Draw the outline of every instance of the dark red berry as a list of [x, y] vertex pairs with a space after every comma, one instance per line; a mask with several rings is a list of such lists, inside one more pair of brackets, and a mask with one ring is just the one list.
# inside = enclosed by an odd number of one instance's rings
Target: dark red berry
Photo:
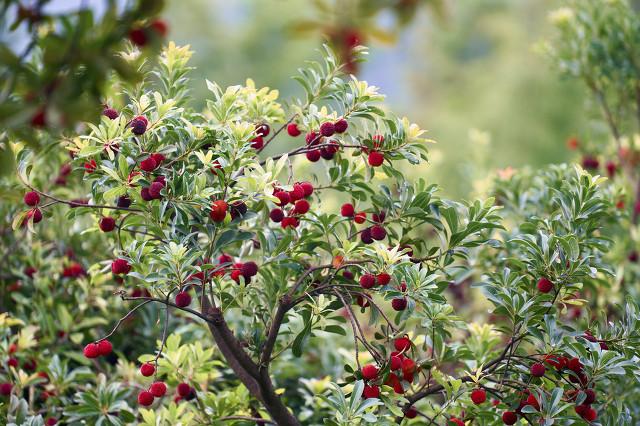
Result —
[[228, 204], [223, 200], [217, 200], [212, 203], [211, 210], [209, 214], [211, 219], [215, 222], [221, 222], [225, 219], [227, 212], [228, 208]]
[[361, 287], [368, 289], [372, 288], [375, 286], [376, 282], [375, 276], [371, 274], [366, 274], [362, 275], [359, 281]]
[[96, 358], [100, 356], [99, 346], [95, 343], [89, 343], [84, 347], [83, 352], [84, 356], [87, 358], [91, 359]]
[[259, 136], [264, 137], [268, 136], [270, 132], [270, 128], [268, 124], [264, 123], [256, 125], [255, 129], [255, 133]]
[[143, 406], [149, 406], [153, 403], [154, 399], [154, 395], [151, 392], [147, 391], [143, 391], [138, 394], [138, 398], [137, 399], [139, 404]]
[[167, 23], [163, 20], [159, 19], [157, 19], [150, 23], [150, 28], [156, 32], [160, 37], [164, 37], [167, 35], [168, 31], [168, 27]]
[[130, 207], [132, 201], [131, 200], [128, 196], [124, 195], [117, 198], [117, 207], [126, 208]]
[[280, 201], [276, 204], [281, 207], [287, 205], [290, 201], [291, 199], [289, 193], [285, 191], [278, 191], [274, 193], [274, 196]]
[[110, 217], [102, 217], [99, 222], [99, 226], [102, 231], [105, 232], [110, 232], [114, 230], [115, 228], [116, 222], [114, 218]]
[[27, 192], [24, 196], [24, 203], [29, 206], [36, 206], [40, 201], [40, 197], [38, 193], [34, 191], [29, 191], [31, 192]]
[[290, 136], [295, 137], [299, 136], [301, 133], [296, 123], [291, 123], [287, 125], [287, 131]]
[[382, 286], [389, 284], [391, 277], [388, 273], [384, 272], [377, 274], [376, 277], [376, 281], [377, 285]]
[[310, 131], [312, 132], [307, 133], [305, 137], [305, 141], [307, 145], [315, 145], [319, 142], [320, 135], [314, 131]]
[[531, 366], [530, 371], [531, 375], [535, 377], [542, 377], [545, 375], [546, 371], [544, 364], [540, 363], [535, 363]]
[[312, 195], [314, 191], [314, 189], [313, 185], [309, 182], [301, 182], [300, 185], [303, 188], [305, 197], [308, 197]]
[[382, 240], [387, 237], [386, 236], [387, 234], [385, 229], [380, 225], [375, 225], [371, 227], [371, 235], [374, 240], [378, 240], [378, 241]]
[[11, 394], [13, 386], [11, 383], [0, 383], [0, 395], [5, 396], [7, 396]]
[[343, 118], [341, 119], [340, 119], [334, 123], [334, 128], [335, 132], [340, 134], [345, 132], [347, 130], [348, 126], [348, 121]]
[[148, 120], [143, 116], [137, 116], [131, 121], [130, 126], [132, 128], [132, 132], [137, 135], [141, 135], [145, 133], [147, 128], [148, 122]]
[[150, 172], [156, 169], [157, 165], [156, 161], [151, 157], [151, 156], [140, 162], [140, 167], [143, 171]]
[[399, 352], [401, 352], [405, 353], [410, 350], [411, 346], [411, 342], [409, 338], [405, 337], [403, 337], [395, 339], [394, 344], [395, 349]]
[[308, 201], [304, 199], [295, 202], [294, 213], [297, 214], [304, 214], [308, 212], [310, 208], [310, 205]]
[[251, 140], [251, 147], [258, 150], [263, 148], [264, 144], [264, 141], [262, 136], [257, 136]]
[[250, 278], [258, 274], [258, 266], [255, 262], [251, 261], [249, 261], [242, 264], [241, 269], [242, 276], [246, 278], [244, 279]]
[[148, 187], [146, 188], [142, 188], [140, 193], [141, 197], [144, 201], [151, 201], [154, 199], [151, 195]]
[[362, 367], [362, 377], [366, 380], [371, 380], [376, 378], [378, 374], [378, 367], [372, 364], [368, 364]]
[[366, 385], [364, 388], [363, 392], [363, 396], [365, 399], [374, 398], [378, 398], [380, 394], [380, 390], [378, 386], [373, 385], [373, 386]]
[[316, 162], [320, 159], [321, 155], [321, 151], [318, 149], [316, 149], [306, 152], [306, 154], [305, 154], [307, 159], [312, 162]]
[[517, 414], [511, 411], [507, 411], [502, 414], [502, 420], [504, 424], [508, 425], [512, 425], [516, 423], [517, 421]]
[[328, 137], [332, 136], [335, 132], [335, 128], [333, 123], [331, 122], [324, 122], [320, 127], [320, 134], [323, 136]]
[[365, 222], [366, 220], [366, 213], [364, 212], [360, 212], [356, 214], [355, 213], [354, 220], [357, 224], [361, 224]]
[[131, 269], [131, 267], [128, 261], [124, 259], [119, 258], [112, 261], [111, 270], [112, 268], [112, 273], [116, 275], [125, 274], [129, 273]]
[[405, 296], [401, 298], [396, 298], [392, 299], [392, 303], [391, 304], [393, 309], [397, 311], [402, 311], [406, 309], [408, 302]]
[[117, 117], [118, 119], [119, 114], [115, 109], [111, 108], [105, 108], [102, 113], [102, 114], [112, 120], [115, 120]]
[[474, 389], [471, 393], [471, 400], [472, 400], [474, 404], [478, 405], [484, 403], [486, 400], [486, 391], [482, 389]]
[[181, 397], [185, 397], [189, 395], [191, 392], [191, 386], [188, 384], [183, 382], [183, 383], [178, 384], [177, 389], [176, 387], [177, 392]]
[[279, 223], [284, 219], [284, 212], [279, 208], [275, 208], [271, 210], [269, 215], [270, 219], [274, 222]]
[[362, 231], [360, 234], [361, 241], [365, 244], [370, 244], [374, 241], [372, 237], [371, 230], [370, 228], [367, 228], [363, 230]]
[[152, 376], [155, 372], [155, 366], [151, 363], [147, 362], [147, 363], [142, 364], [140, 368], [140, 372], [143, 376], [148, 377]]
[[136, 28], [131, 30], [130, 29], [128, 36], [131, 42], [137, 46], [142, 47], [146, 45], [148, 40], [147, 41], [147, 36], [143, 28]]
[[346, 217], [353, 217], [355, 213], [355, 211], [354, 206], [350, 203], [346, 203], [341, 206], [341, 216]]
[[182, 308], [186, 307], [190, 305], [192, 299], [189, 293], [185, 291], [180, 291], [182, 292], [177, 293], [175, 298], [175, 302], [176, 306]]
[[101, 356], [106, 356], [112, 353], [113, 347], [111, 343], [107, 340], [102, 340], [97, 343], [99, 354]]
[[166, 394], [167, 388], [166, 384], [163, 381], [153, 382], [149, 389], [149, 391], [154, 397], [158, 397], [158, 398], [162, 397]]
[[373, 151], [369, 153], [368, 158], [368, 164], [373, 167], [378, 167], [382, 165], [384, 161], [384, 156], [381, 152], [375, 151]]
[[417, 411], [414, 407], [410, 407], [405, 410], [404, 415], [407, 418], [412, 419], [417, 417]]
[[540, 292], [543, 293], [549, 293], [553, 288], [553, 284], [549, 279], [545, 278], [540, 278], [537, 283], [537, 287]]

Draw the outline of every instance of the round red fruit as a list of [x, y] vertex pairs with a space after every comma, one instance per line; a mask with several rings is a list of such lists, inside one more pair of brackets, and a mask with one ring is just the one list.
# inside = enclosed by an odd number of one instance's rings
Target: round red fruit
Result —
[[512, 425], [516, 423], [517, 421], [517, 414], [511, 411], [507, 411], [502, 414], [502, 420], [504, 424], [508, 425]]
[[212, 203], [210, 214], [210, 218], [215, 222], [221, 222], [225, 219], [227, 212], [228, 208], [228, 204], [223, 200], [217, 200]]
[[110, 217], [102, 217], [99, 222], [99, 228], [104, 232], [110, 232], [114, 230], [115, 229], [115, 225], [116, 223], [114, 218]]
[[151, 363], [146, 363], [142, 364], [140, 368], [140, 372], [143, 376], [148, 377], [152, 376], [155, 372], [155, 366]]
[[294, 213], [297, 214], [304, 214], [308, 212], [310, 208], [310, 205], [308, 201], [304, 199], [295, 202]]
[[359, 281], [360, 284], [362, 288], [369, 289], [374, 287], [376, 283], [376, 280], [374, 275], [370, 274], [365, 274], [363, 275], [362, 275]]
[[535, 377], [542, 377], [545, 375], [546, 371], [544, 364], [540, 363], [535, 363], [531, 366], [530, 371], [531, 375]]
[[405, 296], [401, 298], [396, 298], [392, 299], [392, 303], [391, 304], [393, 309], [397, 311], [402, 311], [406, 309], [408, 302]]
[[99, 354], [101, 356], [106, 356], [112, 353], [113, 347], [111, 343], [107, 340], [102, 340], [97, 343]]
[[379, 241], [385, 239], [387, 234], [385, 229], [380, 225], [375, 225], [371, 227], [371, 235], [373, 239]]
[[365, 222], [366, 220], [366, 213], [364, 212], [360, 212], [356, 214], [355, 213], [354, 220], [357, 224], [361, 224]]
[[307, 159], [312, 162], [316, 162], [320, 159], [321, 155], [321, 151], [318, 149], [316, 149], [306, 152], [306, 154], [305, 154]]
[[146, 172], [150, 172], [156, 169], [157, 165], [156, 161], [150, 156], [140, 162], [140, 169]]
[[191, 392], [191, 386], [188, 384], [183, 382], [179, 384], [178, 383], [177, 389], [176, 387], [177, 392], [181, 397], [185, 397], [189, 395]]
[[372, 380], [376, 378], [378, 374], [378, 367], [372, 364], [368, 364], [362, 367], [362, 377], [366, 380]]
[[84, 356], [87, 358], [92, 359], [96, 358], [100, 356], [99, 346], [95, 343], [89, 343], [84, 347], [83, 352]]
[[413, 407], [409, 407], [405, 412], [404, 414], [406, 418], [412, 419], [416, 417], [417, 417], [417, 410]]
[[324, 122], [320, 127], [320, 134], [323, 136], [328, 137], [332, 136], [335, 132], [335, 128], [333, 123], [331, 122]]
[[373, 167], [378, 167], [382, 165], [384, 161], [384, 156], [381, 152], [377, 151], [373, 151], [369, 153], [368, 158], [368, 164]]
[[27, 205], [32, 207], [37, 205], [40, 201], [40, 197], [38, 193], [34, 191], [29, 191], [31, 192], [27, 192], [24, 196], [24, 203]]
[[146, 407], [146, 406], [150, 406], [153, 402], [154, 400], [154, 396], [151, 392], [147, 391], [143, 391], [138, 394], [138, 398], [137, 399], [139, 404]]
[[353, 217], [355, 213], [354, 206], [350, 203], [346, 203], [341, 206], [341, 216], [346, 217]]
[[175, 302], [176, 306], [182, 308], [186, 307], [190, 305], [192, 299], [189, 293], [185, 291], [180, 291], [182, 292], [177, 293], [175, 298]]
[[394, 344], [395, 349], [399, 352], [403, 352], [404, 353], [408, 352], [411, 348], [411, 342], [409, 338], [405, 337], [402, 337], [395, 339]]
[[334, 123], [334, 129], [336, 133], [343, 133], [347, 130], [348, 126], [348, 121], [343, 118], [340, 119]]
[[273, 208], [270, 212], [269, 216], [272, 221], [278, 223], [282, 222], [284, 218], [284, 213], [282, 209], [278, 208]]
[[303, 188], [305, 197], [308, 197], [312, 195], [314, 190], [313, 184], [309, 183], [311, 182], [301, 182], [300, 185]]
[[116, 275], [125, 274], [129, 273], [131, 269], [131, 267], [127, 260], [119, 258], [112, 261], [111, 270], [112, 268], [112, 273]]
[[291, 123], [287, 125], [287, 131], [290, 136], [295, 137], [299, 136], [301, 133], [296, 123]]
[[166, 384], [163, 381], [153, 382], [149, 389], [149, 391], [154, 397], [158, 397], [158, 398], [162, 397], [166, 394], [167, 388]]
[[379, 398], [380, 392], [380, 390], [378, 386], [371, 386], [367, 385], [364, 387], [363, 394], [364, 398], [368, 399], [371, 398]]
[[270, 132], [270, 128], [268, 124], [264, 123], [256, 125], [255, 129], [255, 133], [259, 136], [264, 137], [268, 136]]
[[276, 204], [281, 207], [285, 206], [289, 203], [291, 199], [289, 193], [285, 191], [278, 191], [274, 193], [274, 196], [280, 201]]
[[387, 273], [385, 272], [381, 272], [383, 273], [379, 273], [376, 277], [376, 281], [377, 285], [382, 286], [389, 284], [391, 280], [391, 276]]
[[486, 400], [486, 391], [483, 389], [474, 389], [471, 393], [471, 400], [472, 400], [474, 404], [478, 405], [484, 403]]
[[537, 283], [537, 287], [540, 292], [543, 293], [549, 293], [553, 288], [553, 284], [549, 279], [545, 278], [540, 278]]

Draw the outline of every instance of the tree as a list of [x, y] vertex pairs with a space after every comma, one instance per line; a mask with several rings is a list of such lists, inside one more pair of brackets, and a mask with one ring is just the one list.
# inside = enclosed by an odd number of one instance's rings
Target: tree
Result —
[[[614, 283], [618, 265], [613, 242], [626, 213], [616, 207], [617, 189], [578, 166], [562, 165], [496, 178], [493, 198], [462, 203], [444, 199], [422, 179], [409, 180], [402, 172], [402, 164], [426, 161], [428, 141], [418, 126], [378, 106], [383, 99], [375, 87], [348, 75], [329, 48], [295, 77], [304, 90], [304, 99], [280, 104], [277, 91], [258, 87], [251, 81], [224, 89], [207, 81], [211, 94], [205, 111], [193, 111], [188, 92], [189, 48], [168, 44], [157, 62], [144, 62], [140, 84], [112, 77], [118, 95], [99, 123], [87, 123], [86, 132], [62, 140], [48, 152], [36, 152], [15, 143], [18, 182], [4, 181], [28, 205], [3, 204], [3, 217], [12, 216], [13, 229], [2, 232], [7, 264], [2, 273], [4, 307], [1, 350], [8, 362], [0, 377], [0, 394], [9, 398], [1, 415], [7, 424], [41, 424], [59, 419], [72, 424], [328, 424], [332, 425], [412, 423], [541, 424], [632, 423], [638, 420], [637, 392], [639, 316], [637, 303], [620, 290], [619, 303], [608, 305], [606, 315], [597, 313], [598, 297]], [[485, 296], [492, 315], [486, 324], [467, 323], [446, 298], [446, 289], [471, 280]], [[287, 137], [300, 139], [299, 147], [267, 158], [261, 152]], [[61, 162], [64, 186], [50, 182]], [[174, 402], [164, 400], [171, 389]], [[367, 52], [359, 46], [358, 59]]]

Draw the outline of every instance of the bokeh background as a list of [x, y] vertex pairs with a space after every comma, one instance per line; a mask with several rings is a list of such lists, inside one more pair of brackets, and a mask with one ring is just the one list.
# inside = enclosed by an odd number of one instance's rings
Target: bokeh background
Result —
[[[551, 29], [547, 19], [549, 12], [562, 5], [562, 1], [530, 0], [367, 1], [381, 7], [364, 15], [357, 0], [190, 0], [168, 2], [164, 15], [171, 27], [170, 38], [181, 44], [190, 44], [195, 51], [193, 62], [195, 67], [194, 98], [203, 103], [207, 96], [204, 77], [226, 85], [239, 84], [251, 76], [257, 84], [278, 88], [283, 98], [302, 92], [290, 77], [305, 60], [319, 57], [318, 48], [332, 27], [352, 26], [360, 29], [364, 43], [370, 47], [369, 61], [360, 66], [359, 77], [379, 87], [387, 96], [388, 107], [420, 124], [438, 144], [432, 147], [430, 164], [410, 171], [441, 185], [447, 196], [472, 197], [482, 192], [484, 178], [497, 169], [562, 162], [570, 157], [565, 141], [586, 125], [583, 90], [576, 82], [561, 79], [537, 47]], [[411, 3], [414, 11], [403, 24], [397, 12], [398, 3]]]

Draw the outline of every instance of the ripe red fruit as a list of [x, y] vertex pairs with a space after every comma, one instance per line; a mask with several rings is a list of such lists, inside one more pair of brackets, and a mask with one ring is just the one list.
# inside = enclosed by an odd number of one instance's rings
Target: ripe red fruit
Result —
[[397, 311], [402, 311], [406, 309], [407, 305], [408, 302], [406, 297], [401, 297], [403, 298], [396, 298], [392, 299], [392, 303], [391, 304], [393, 309]]
[[290, 198], [290, 202], [294, 202], [302, 199], [305, 197], [305, 193], [304, 188], [301, 184], [298, 183], [293, 185], [293, 189], [289, 193]]
[[361, 287], [365, 289], [369, 289], [375, 286], [376, 283], [375, 276], [371, 274], [366, 274], [362, 275], [359, 281]]
[[365, 222], [366, 220], [366, 213], [364, 212], [360, 212], [356, 214], [355, 213], [354, 220], [357, 224], [361, 224]]
[[136, 135], [141, 135], [145, 133], [147, 128], [148, 123], [147, 119], [143, 116], [137, 116], [131, 121], [130, 126], [132, 128], [132, 132]]
[[29, 191], [31, 192], [27, 192], [24, 196], [24, 203], [27, 205], [32, 207], [37, 205], [40, 201], [40, 197], [38, 193], [34, 191]]
[[363, 229], [360, 235], [361, 241], [365, 244], [370, 244], [374, 241], [371, 235], [371, 229], [369, 228]]
[[180, 291], [182, 292], [177, 293], [175, 298], [175, 302], [176, 306], [182, 308], [187, 306], [190, 305], [192, 299], [190, 295], [190, 294], [185, 291]]
[[148, 190], [149, 191], [149, 195], [154, 199], [158, 199], [162, 198], [160, 193], [165, 186], [164, 181], [160, 180], [157, 180], [152, 183], [151, 184]]
[[[163, 154], [159, 153], [154, 153], [149, 156], [156, 162], [157, 167], [158, 167], [163, 163], [166, 158]], [[163, 179], [165, 178], [163, 177], [162, 177]]]
[[593, 170], [597, 170], [599, 167], [599, 161], [596, 157], [589, 155], [585, 155], [582, 160], [582, 164], [583, 168]]
[[270, 128], [268, 124], [264, 123], [260, 124], [257, 124], [255, 128], [255, 133], [259, 136], [264, 137], [268, 136], [270, 132]]
[[595, 421], [597, 418], [597, 413], [595, 409], [591, 407], [587, 408], [582, 416], [585, 420], [590, 421], [588, 422]]
[[449, 420], [449, 424], [452, 424], [456, 426], [465, 426], [464, 422], [461, 420], [455, 417], [451, 417]]
[[210, 218], [215, 222], [221, 222], [225, 219], [227, 212], [228, 208], [228, 204], [223, 200], [217, 200], [212, 203], [210, 214]]
[[310, 208], [310, 203], [306, 200], [302, 199], [295, 202], [294, 213], [297, 214], [304, 214], [308, 212]]
[[45, 126], [46, 124], [46, 115], [45, 110], [44, 108], [40, 108], [32, 117], [31, 121], [31, 125], [36, 128], [40, 128]]
[[115, 120], [119, 115], [119, 114], [115, 109], [111, 108], [105, 108], [102, 113], [102, 114], [112, 120]]
[[333, 123], [331, 122], [324, 122], [320, 127], [320, 134], [323, 136], [328, 137], [332, 136], [335, 132], [335, 128]]
[[0, 383], [0, 395], [5, 396], [6, 396], [10, 395], [13, 387], [14, 386], [10, 383]]
[[586, 396], [584, 402], [586, 404], [591, 404], [595, 402], [596, 400], [596, 395], [594, 389], [589, 388], [584, 391]]
[[414, 407], [410, 407], [405, 411], [404, 416], [407, 418], [412, 419], [416, 417], [417, 417], [417, 411]]
[[242, 275], [241, 271], [238, 269], [234, 269], [231, 273], [230, 275], [231, 279], [238, 283], [240, 282], [240, 278]]
[[484, 403], [486, 400], [486, 391], [483, 389], [474, 389], [471, 393], [471, 400], [472, 400], [474, 404], [478, 405]]
[[614, 161], [608, 161], [605, 166], [609, 177], [613, 177], [615, 174], [617, 167]]
[[546, 369], [543, 363], [535, 363], [531, 366], [530, 371], [531, 375], [535, 377], [542, 377], [545, 375]]
[[304, 192], [304, 196], [307, 197], [311, 196], [313, 193], [314, 189], [313, 185], [309, 182], [304, 181], [306, 182], [301, 182], [300, 185], [303, 188]]
[[525, 402], [525, 405], [529, 405], [533, 407], [534, 409], [538, 410], [540, 409], [540, 405], [537, 399], [534, 394], [530, 393]]
[[305, 143], [308, 145], [316, 145], [320, 138], [320, 136], [317, 132], [313, 131], [311, 131], [305, 135]]
[[110, 217], [102, 217], [99, 222], [99, 225], [100, 229], [104, 232], [110, 232], [114, 230], [115, 228], [116, 223], [114, 218]]
[[270, 212], [269, 216], [272, 221], [277, 223], [281, 222], [284, 218], [284, 212], [279, 208], [275, 208], [270, 211]]
[[168, 26], [164, 20], [156, 19], [158, 20], [154, 20], [150, 25], [150, 28], [154, 30], [159, 36], [164, 37], [167, 35], [168, 31]]
[[307, 159], [312, 162], [316, 162], [320, 159], [321, 155], [321, 151], [318, 149], [316, 149], [306, 152], [306, 154], [305, 154]]
[[290, 202], [290, 196], [288, 192], [284, 191], [278, 191], [274, 193], [274, 195], [277, 199], [278, 197], [279, 203], [275, 203], [279, 206], [282, 207], [286, 205]]
[[361, 308], [365, 308], [369, 306], [370, 304], [369, 300], [363, 296], [362, 295], [358, 295], [356, 299], [356, 302]]
[[567, 368], [576, 373], [577, 373], [581, 372], [583, 368], [582, 364], [578, 358], [572, 358], [568, 361], [567, 366]]
[[240, 268], [242, 274], [245, 279], [247, 279], [257, 275], [259, 269], [257, 264], [256, 263], [252, 261], [247, 261], [249, 262], [244, 263]]
[[25, 221], [27, 221], [32, 218], [34, 224], [38, 223], [42, 220], [43, 216], [41, 210], [35, 208], [30, 210], [29, 210], [26, 217], [25, 216]]
[[368, 364], [364, 366], [363, 366], [361, 372], [362, 370], [362, 377], [366, 380], [371, 380], [376, 378], [378, 374], [378, 367], [372, 364]]
[[281, 225], [282, 229], [290, 228], [295, 228], [299, 225], [299, 221], [297, 218], [293, 217], [286, 217], [282, 220]]
[[346, 217], [353, 217], [355, 213], [354, 206], [350, 203], [346, 203], [341, 206], [341, 216]]
[[136, 28], [131, 30], [130, 29], [128, 36], [131, 42], [137, 46], [142, 47], [146, 45], [147, 43], [147, 37], [145, 31], [141, 28]]
[[151, 392], [147, 391], [143, 391], [138, 394], [138, 398], [137, 399], [139, 404], [143, 406], [149, 406], [153, 403], [154, 399], [154, 395]]
[[151, 363], [147, 362], [147, 363], [142, 364], [140, 368], [140, 372], [143, 376], [148, 377], [152, 376], [155, 372], [155, 366]]
[[382, 286], [387, 285], [391, 281], [391, 277], [388, 273], [384, 272], [377, 274], [376, 277], [376, 281], [377, 285]]
[[576, 405], [574, 409], [575, 409], [576, 414], [581, 415], [579, 416], [583, 417], [585, 413], [590, 407], [591, 406], [584, 404], [580, 404], [582, 405]]
[[113, 347], [111, 343], [107, 340], [102, 340], [97, 343], [98, 351], [100, 356], [106, 356], [112, 353]]
[[384, 155], [381, 153], [377, 151], [373, 151], [369, 153], [368, 158], [368, 164], [373, 167], [378, 167], [382, 165], [384, 161]]
[[46, 419], [45, 424], [47, 426], [55, 426], [57, 424], [58, 420], [55, 418], [54, 418], [51, 417]]
[[380, 225], [375, 225], [371, 227], [371, 235], [373, 239], [379, 241], [385, 239], [387, 234], [385, 229]]
[[508, 425], [512, 425], [516, 423], [517, 421], [517, 415], [515, 412], [509, 411], [505, 411], [502, 415], [502, 420], [504, 424]]
[[348, 126], [348, 121], [343, 118], [340, 119], [334, 123], [334, 129], [336, 133], [343, 133], [347, 130]]
[[131, 200], [128, 196], [124, 195], [117, 198], [117, 207], [123, 208], [127, 208], [130, 207], [132, 201]]
[[99, 346], [95, 343], [89, 343], [84, 347], [83, 352], [84, 356], [87, 358], [91, 359], [96, 358], [100, 356]]
[[264, 144], [264, 141], [262, 137], [261, 136], [257, 136], [251, 140], [251, 147], [255, 149], [259, 149], [263, 148]]
[[399, 352], [403, 352], [404, 353], [408, 352], [411, 348], [411, 342], [409, 338], [405, 337], [402, 337], [395, 339], [394, 344], [395, 349]]
[[177, 389], [176, 387], [177, 392], [181, 397], [185, 397], [189, 395], [191, 392], [191, 386], [188, 384], [183, 382], [183, 383], [178, 384]]
[[153, 198], [150, 193], [149, 190], [149, 188], [142, 188], [140, 193], [141, 197], [144, 201], [149, 201], [153, 200]]
[[112, 268], [112, 273], [116, 275], [125, 274], [129, 273], [131, 269], [131, 267], [127, 260], [119, 258], [112, 261], [111, 270]]
[[404, 358], [402, 361], [402, 369], [403, 373], [408, 374], [413, 374], [416, 370], [416, 365], [414, 361], [413, 360], [408, 358]]
[[17, 359], [13, 357], [10, 357], [7, 362], [8, 367], [11, 367], [18, 368], [19, 363]]
[[301, 133], [296, 123], [291, 123], [287, 125], [287, 131], [290, 136], [295, 137], [299, 136]]
[[368, 399], [371, 398], [378, 398], [380, 394], [380, 390], [378, 386], [371, 386], [367, 385], [364, 387], [363, 394], [364, 398]]
[[158, 398], [162, 397], [166, 394], [167, 388], [166, 384], [162, 381], [158, 381], [151, 384], [149, 391], [154, 397], [158, 397]]
[[402, 358], [399, 356], [391, 356], [390, 359], [390, 369], [393, 370], [398, 370], [402, 368]]
[[157, 165], [156, 161], [151, 157], [149, 157], [140, 162], [140, 169], [146, 172], [150, 172], [156, 169]]
[[537, 283], [537, 287], [540, 292], [543, 293], [549, 293], [553, 288], [553, 283], [549, 280], [546, 278], [540, 278]]

